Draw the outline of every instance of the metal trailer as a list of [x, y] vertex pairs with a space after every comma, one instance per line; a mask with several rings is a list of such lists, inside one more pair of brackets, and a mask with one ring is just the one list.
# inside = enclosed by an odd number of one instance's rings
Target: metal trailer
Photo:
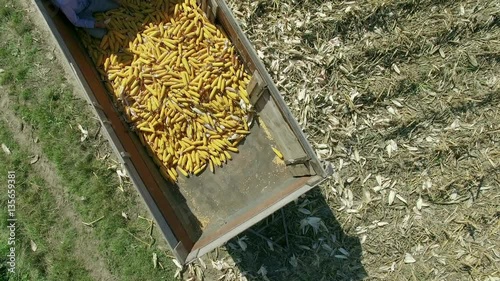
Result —
[[[177, 184], [171, 184], [162, 177], [152, 158], [115, 106], [91, 60], [72, 26], [61, 13], [52, 13], [48, 1], [35, 0], [36, 5], [75, 76], [102, 125], [102, 131], [116, 155], [129, 174], [131, 181], [139, 193], [178, 261], [184, 264], [194, 260], [226, 242], [289, 203], [325, 180], [333, 171], [330, 163], [320, 162], [291, 113], [250, 42], [242, 31], [224, 0], [204, 0], [198, 1], [210, 20], [225, 32], [234, 45], [252, 78], [247, 89], [261, 122], [254, 122], [250, 134], [243, 143], [238, 146], [240, 152], [233, 155], [233, 160], [213, 174], [207, 171], [196, 177], [180, 178]], [[277, 147], [284, 154], [284, 163], [277, 162], [270, 145]]]

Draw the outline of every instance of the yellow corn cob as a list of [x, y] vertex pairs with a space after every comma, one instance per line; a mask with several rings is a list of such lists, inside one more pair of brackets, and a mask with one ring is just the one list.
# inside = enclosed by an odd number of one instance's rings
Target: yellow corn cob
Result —
[[272, 148], [272, 149], [278, 158], [283, 159], [283, 155], [277, 148], [273, 147]]

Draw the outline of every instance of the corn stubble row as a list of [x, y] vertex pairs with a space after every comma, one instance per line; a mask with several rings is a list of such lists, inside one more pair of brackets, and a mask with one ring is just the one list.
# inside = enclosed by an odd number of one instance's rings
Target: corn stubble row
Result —
[[249, 79], [235, 53], [235, 49], [223, 33], [210, 23], [195, 1], [187, 1], [175, 4], [169, 1], [155, 1], [129, 0], [124, 7], [105, 13], [104, 17], [110, 18], [108, 33], [101, 42], [93, 43], [89, 38], [83, 39], [102, 76], [108, 81], [106, 86], [116, 99], [143, 142], [151, 151], [164, 176], [175, 183], [180, 173], [187, 177], [191, 174], [198, 175], [208, 167], [213, 173], [216, 166], [221, 166], [232, 158], [230, 152], [238, 153], [237, 145], [249, 133], [248, 120], [251, 113], [249, 98], [246, 89]]

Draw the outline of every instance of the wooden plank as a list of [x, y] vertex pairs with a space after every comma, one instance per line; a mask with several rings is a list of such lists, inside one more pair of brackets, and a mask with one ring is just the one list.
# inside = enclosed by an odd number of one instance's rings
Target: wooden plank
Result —
[[207, 4], [206, 10], [206, 14], [210, 22], [215, 23], [215, 22], [217, 15], [218, 10], [218, 6], [217, 2], [213, 1], [214, 0], [209, 0]]
[[263, 79], [262, 78], [258, 71], [254, 71], [251, 79], [248, 85], [246, 90], [249, 95], [250, 99], [250, 104], [252, 104], [255, 108], [255, 106], [262, 95], [267, 85]]
[[308, 156], [300, 158], [286, 160], [285, 163], [289, 168], [291, 172], [294, 176], [305, 176], [312, 175], [314, 174], [314, 170], [312, 170], [309, 163], [310, 159]]
[[297, 177], [308, 176], [312, 175], [314, 172], [315, 171], [311, 171], [306, 164], [295, 164], [288, 166], [288, 167], [293, 176]]
[[248, 50], [243, 44], [240, 39], [240, 35], [231, 22], [234, 21], [234, 18], [224, 10], [220, 9], [221, 5], [225, 5], [226, 4], [217, 0], [211, 0], [218, 3], [218, 8], [216, 12], [216, 21], [219, 22], [228, 35], [229, 39], [233, 44], [241, 57], [249, 73], [253, 73], [256, 69], [255, 63], [254, 63]]
[[263, 92], [262, 96], [258, 101], [256, 105], [256, 109], [258, 112], [260, 118], [271, 134], [279, 149], [283, 154], [285, 161], [293, 161], [295, 159], [303, 158], [308, 156], [304, 151], [301, 145], [287, 123], [282, 121], [284, 121], [280, 111], [277, 107], [267, 88]]

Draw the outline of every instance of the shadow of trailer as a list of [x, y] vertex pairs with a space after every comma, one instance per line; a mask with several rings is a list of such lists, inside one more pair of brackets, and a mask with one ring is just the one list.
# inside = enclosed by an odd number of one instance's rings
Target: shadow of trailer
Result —
[[[172, 184], [164, 179], [148, 151], [141, 143], [136, 133], [132, 131], [107, 91], [94, 64], [82, 44], [74, 28], [60, 12], [52, 13], [49, 1], [35, 0], [36, 6], [46, 22], [52, 34], [101, 123], [103, 132], [121, 163], [126, 169], [131, 179], [176, 257], [182, 263], [188, 263], [216, 248], [284, 206], [320, 183], [333, 173], [331, 164], [320, 162], [289, 110], [251, 44], [238, 25], [226, 3], [222, 0], [198, 1], [210, 20], [225, 32], [235, 47], [247, 70], [252, 76], [247, 89], [260, 121], [253, 124], [250, 135], [237, 148], [241, 151], [224, 167], [214, 173], [204, 172], [199, 176], [179, 179], [178, 184]], [[276, 161], [271, 145], [276, 147], [284, 154], [284, 162]]]

